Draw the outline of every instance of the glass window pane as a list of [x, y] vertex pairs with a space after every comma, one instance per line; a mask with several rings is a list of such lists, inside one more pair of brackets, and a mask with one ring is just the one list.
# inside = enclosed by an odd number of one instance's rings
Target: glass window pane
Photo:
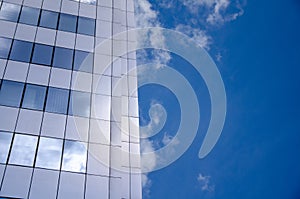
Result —
[[30, 60], [32, 50], [33, 46], [33, 43], [24, 41], [14, 40], [13, 43], [11, 52], [10, 57], [10, 59], [18, 61], [29, 62]]
[[93, 53], [91, 53], [83, 51], [76, 50], [75, 52], [74, 63], [74, 70], [86, 72], [92, 72], [93, 62]]
[[81, 3], [84, 3], [92, 5], [96, 5], [96, 0], [80, 0]]
[[51, 46], [43, 45], [39, 44], [35, 44], [34, 49], [33, 55], [32, 62], [38, 64], [51, 65], [52, 55], [53, 51], [53, 47]]
[[81, 34], [89, 35], [94, 36], [95, 30], [95, 20], [93, 19], [83, 17], [79, 17], [78, 20], [78, 30], [77, 32]]
[[42, 10], [40, 21], [40, 26], [43, 27], [55, 29], [57, 28], [58, 17], [58, 13], [50, 11], [44, 10]]
[[39, 17], [40, 11], [39, 9], [27, 7], [23, 6], [22, 9], [19, 22], [22, 23], [28, 24], [31, 25], [37, 25]]
[[79, 116], [84, 117], [89, 117], [90, 113], [90, 93], [74, 91], [71, 91], [69, 109], [69, 115]]
[[33, 161], [34, 159], [37, 142], [37, 137], [35, 136], [24, 135], [16, 134], [14, 137], [11, 153], [9, 159], [9, 163], [11, 164], [15, 164], [29, 166], [33, 166]]
[[55, 67], [68, 69], [72, 69], [73, 57], [74, 51], [70, 49], [65, 48], [55, 47], [54, 53], [53, 66]]
[[38, 110], [43, 110], [46, 93], [46, 87], [42, 86], [27, 84], [26, 87], [24, 96], [22, 104], [22, 107], [25, 108], [33, 109]]
[[1, 38], [0, 36], [0, 58], [2, 58], [7, 59], [8, 57], [9, 51], [11, 46], [12, 40], [7, 38]]
[[8, 20], [9, 21], [17, 22], [18, 20], [19, 15], [21, 6], [13, 4], [7, 3], [3, 3], [1, 7], [0, 14], [0, 19]]
[[79, 172], [85, 172], [86, 170], [86, 163], [87, 155], [86, 144], [79, 142], [74, 141], [70, 141], [66, 140], [65, 142], [64, 149], [63, 157], [62, 170], [68, 171]]
[[63, 31], [74, 32], [75, 34], [76, 30], [77, 17], [73, 15], [65, 14], [61, 13], [63, 14], [60, 14], [59, 26], [58, 29]]
[[2, 132], [0, 132], [0, 163], [4, 163], [5, 164], [7, 160], [8, 153], [9, 151], [12, 138], [12, 133]]
[[55, 169], [59, 170], [60, 168], [61, 157], [62, 153], [62, 149], [63, 141], [58, 139], [48, 138], [41, 137], [40, 139], [37, 156], [36, 162], [36, 166], [38, 167], [51, 169]]
[[68, 102], [69, 94], [69, 90], [64, 89], [60, 89], [51, 87], [49, 87], [48, 92], [46, 106], [46, 111], [48, 112], [64, 114], [67, 114]]
[[0, 87], [0, 105], [10, 106], [15, 107], [19, 107], [20, 105], [22, 95], [24, 87], [24, 85], [23, 83], [6, 80], [3, 80], [3, 81]]

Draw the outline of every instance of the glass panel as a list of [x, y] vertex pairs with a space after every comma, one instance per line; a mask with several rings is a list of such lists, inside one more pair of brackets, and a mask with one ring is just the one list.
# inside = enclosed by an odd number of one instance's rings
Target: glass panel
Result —
[[23, 167], [17, 166], [7, 166], [6, 169], [4, 178], [2, 182], [1, 193], [1, 195], [8, 196], [15, 196], [13, 197], [7, 197], [10, 199], [23, 199], [27, 198], [28, 192], [29, 188], [30, 190], [30, 185], [32, 173], [32, 169], [30, 168]]
[[86, 144], [80, 142], [70, 141], [66, 140], [65, 143], [64, 148], [63, 159], [62, 170], [68, 171], [79, 172], [85, 172], [86, 170], [86, 159], [87, 153], [86, 148]]
[[79, 116], [84, 117], [89, 117], [90, 113], [90, 98], [91, 94], [90, 93], [74, 91], [71, 91], [69, 109], [69, 115]]
[[42, 86], [27, 84], [26, 87], [24, 96], [22, 104], [22, 107], [25, 108], [33, 109], [38, 110], [43, 110], [45, 100], [46, 92], [47, 87]]
[[22, 23], [28, 24], [31, 25], [37, 25], [39, 17], [40, 11], [39, 9], [27, 7], [23, 6], [22, 9], [19, 22]]
[[15, 107], [19, 107], [20, 105], [22, 95], [24, 87], [24, 85], [23, 83], [6, 80], [3, 80], [3, 81], [0, 88], [0, 105], [10, 106]]
[[[81, 3], [85, 3], [93, 5], [96, 5], [96, 0], [80, 0]], [[77, 0], [77, 1], [78, 1], [79, 0]]]
[[56, 197], [58, 185], [59, 171], [48, 170], [44, 169], [40, 169], [36, 168], [33, 173], [32, 182], [30, 190], [30, 195], [29, 199], [55, 199]]
[[13, 145], [12, 148], [9, 160], [10, 165], [11, 164], [16, 164], [28, 166], [32, 166], [33, 164], [37, 142], [37, 138], [36, 136], [32, 136], [16, 134], [14, 137]]
[[11, 39], [3, 38], [0, 37], [0, 58], [2, 58], [7, 59], [8, 57], [9, 52], [11, 45], [12, 41]]
[[57, 28], [58, 17], [58, 13], [50, 11], [44, 10], [42, 10], [40, 21], [40, 26], [43, 27], [55, 29]]
[[51, 87], [49, 87], [48, 91], [46, 107], [46, 111], [49, 112], [64, 114], [67, 114], [68, 102], [69, 94], [69, 90], [64, 89], [60, 89]]
[[74, 70], [86, 72], [92, 72], [93, 62], [93, 53], [91, 53], [83, 51], [76, 50], [75, 52], [74, 63]]
[[83, 17], [79, 17], [78, 20], [78, 28], [77, 33], [93, 36], [94, 36], [95, 32], [95, 20], [93, 19]]
[[77, 17], [73, 15], [65, 14], [61, 13], [63, 14], [60, 14], [59, 26], [58, 29], [63, 31], [74, 32], [75, 34], [76, 30]]
[[7, 3], [3, 3], [1, 7], [0, 14], [0, 19], [8, 20], [9, 21], [17, 22], [18, 20], [19, 15], [21, 6], [13, 4]]
[[5, 164], [7, 160], [8, 153], [9, 151], [12, 138], [12, 133], [0, 132], [0, 163], [4, 163]]
[[10, 59], [18, 61], [29, 62], [30, 60], [32, 50], [33, 46], [33, 43], [24, 41], [14, 40], [13, 43], [11, 52], [10, 57]]
[[53, 66], [55, 67], [68, 69], [72, 69], [73, 57], [74, 51], [70, 49], [65, 48], [55, 47], [54, 53]]
[[47, 65], [51, 65], [52, 55], [53, 51], [53, 47], [51, 46], [43, 45], [39, 44], [35, 44], [34, 49], [34, 51], [32, 61], [34, 63]]
[[[59, 183], [59, 187], [58, 192], [56, 199], [82, 199], [86, 198], [87, 199], [92, 199], [90, 198], [85, 197], [84, 193], [85, 191], [85, 175], [83, 174], [67, 172], [61, 172]], [[102, 195], [100, 195], [97, 197], [103, 199]]]
[[63, 141], [58, 139], [48, 138], [41, 137], [40, 140], [39, 145], [36, 162], [36, 166], [38, 167], [51, 169], [55, 169], [59, 170], [60, 168], [61, 157], [62, 153], [62, 149]]

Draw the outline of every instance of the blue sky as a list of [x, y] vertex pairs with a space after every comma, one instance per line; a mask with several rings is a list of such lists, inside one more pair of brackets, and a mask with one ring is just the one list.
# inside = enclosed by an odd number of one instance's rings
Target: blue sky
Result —
[[[209, 125], [211, 105], [207, 88], [202, 78], [188, 62], [175, 55], [158, 52], [149, 52], [148, 59], [153, 58], [160, 61], [177, 70], [189, 81], [196, 93], [201, 109], [201, 116], [200, 125], [195, 140], [186, 152], [174, 163], [160, 170], [151, 172], [144, 176], [144, 198], [211, 198], [216, 199], [233, 198], [254, 199], [252, 198], [295, 199], [300, 199], [300, 129], [299, 125], [300, 117], [300, 54], [300, 2], [296, 0], [276, 1], [261, 1], [257, 0], [245, 1], [213, 0], [166, 0], [162, 1], [150, 0], [137, 0], [139, 7], [136, 11], [137, 15], [138, 26], [158, 26], [178, 30], [195, 39], [200, 45], [206, 49], [214, 60], [220, 72], [226, 89], [227, 101], [227, 115], [222, 134], [217, 144], [208, 156], [203, 159], [198, 159], [198, 152]], [[180, 107], [176, 98], [169, 89], [156, 85], [149, 85], [139, 88], [139, 97], [141, 125], [146, 126], [151, 123], [148, 114], [149, 108], [156, 104], [162, 104], [168, 115], [165, 125], [158, 134], [142, 142], [142, 149], [155, 150], [165, 145], [175, 136], [180, 119]], [[149, 159], [148, 165], [157, 164]], [[159, 121], [160, 113], [155, 115]]]

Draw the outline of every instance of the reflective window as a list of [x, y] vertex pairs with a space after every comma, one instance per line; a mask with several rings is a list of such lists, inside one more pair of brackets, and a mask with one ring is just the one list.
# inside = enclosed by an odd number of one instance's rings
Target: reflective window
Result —
[[0, 14], [0, 19], [8, 20], [9, 21], [17, 22], [18, 20], [19, 15], [21, 6], [13, 4], [7, 3], [3, 3], [1, 7]]
[[78, 33], [87, 35], [94, 36], [95, 30], [95, 20], [93, 19], [83, 17], [79, 17], [78, 20], [78, 29], [77, 31]]
[[30, 60], [33, 44], [34, 43], [24, 41], [14, 40], [13, 43], [11, 52], [10, 57], [10, 59], [18, 61], [29, 62]]
[[44, 10], [43, 9], [41, 13], [40, 24], [38, 24], [42, 27], [56, 29], [57, 27], [58, 17], [58, 13], [50, 11]]
[[51, 46], [39, 44], [35, 44], [34, 49], [32, 60], [32, 62], [38, 64], [51, 65], [52, 55], [53, 51], [53, 47]]
[[61, 13], [63, 14], [60, 14], [59, 24], [58, 29], [64, 31], [73, 32], [75, 33], [76, 31], [77, 17], [73, 15], [65, 14]]
[[37, 25], [38, 23], [38, 22], [40, 11], [39, 9], [27, 7], [23, 6], [22, 9], [20, 17], [19, 22], [22, 23], [30, 25]]
[[31, 136], [25, 135], [15, 134], [11, 151], [9, 159], [9, 163], [11, 164], [15, 164], [29, 166], [33, 166], [33, 164], [35, 153], [37, 142], [37, 137], [35, 136]]
[[90, 93], [74, 91], [71, 91], [69, 109], [69, 115], [79, 116], [84, 117], [89, 117], [90, 113]]
[[11, 46], [12, 40], [7, 38], [1, 38], [0, 36], [0, 58], [2, 58], [7, 59], [8, 57], [9, 51]]
[[86, 72], [92, 72], [93, 62], [93, 53], [91, 53], [83, 51], [76, 50], [75, 52], [74, 63], [74, 70], [76, 70]]
[[0, 105], [10, 106], [15, 107], [19, 107], [20, 105], [22, 95], [24, 87], [24, 85], [23, 83], [6, 80], [3, 80], [1, 85], [0, 88]]
[[43, 110], [45, 100], [46, 92], [46, 87], [42, 86], [27, 84], [25, 90], [24, 99], [23, 97], [22, 107], [25, 108], [33, 109], [38, 110]]
[[53, 62], [53, 66], [56, 67], [68, 69], [72, 69], [73, 57], [74, 51], [70, 49], [58, 47], [55, 47], [54, 54]]
[[37, 156], [36, 162], [36, 166], [38, 167], [51, 169], [55, 169], [59, 170], [60, 168], [61, 157], [62, 153], [62, 149], [63, 141], [58, 139], [49, 138], [41, 137], [40, 139]]
[[67, 114], [68, 102], [69, 94], [69, 90], [64, 89], [60, 89], [51, 87], [49, 87], [48, 92], [46, 106], [46, 111], [48, 112], [64, 114]]
[[5, 164], [7, 160], [8, 153], [9, 151], [12, 138], [12, 133], [2, 132], [0, 132], [0, 163], [4, 163]]
[[[96, 0], [80, 0], [81, 3], [85, 3], [93, 5], [96, 5]], [[78, 1], [79, 0], [77, 0], [77, 1]]]
[[85, 172], [86, 170], [86, 163], [87, 155], [86, 144], [79, 142], [74, 141], [70, 141], [66, 140], [65, 142], [63, 155], [63, 159], [62, 170], [68, 171], [79, 172]]

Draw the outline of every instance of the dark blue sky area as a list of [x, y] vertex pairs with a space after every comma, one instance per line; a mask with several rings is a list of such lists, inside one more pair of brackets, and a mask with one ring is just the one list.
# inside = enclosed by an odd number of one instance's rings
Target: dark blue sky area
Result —
[[[149, 198], [168, 198], [255, 199], [300, 199], [300, 191], [300, 91], [300, 1], [295, 0], [279, 1], [269, 1], [249, 0], [243, 8], [245, 13], [236, 20], [229, 22], [217, 27], [207, 27], [207, 33], [211, 35], [213, 41], [209, 52], [214, 59], [216, 53], [220, 52], [222, 56], [221, 61], [215, 60], [223, 79], [226, 89], [228, 107], [226, 121], [221, 137], [212, 152], [205, 158], [201, 160], [198, 157], [198, 152], [206, 132], [210, 117], [207, 91], [200, 76], [190, 74], [192, 70], [187, 67], [183, 71], [191, 82], [195, 90], [199, 90], [198, 99], [203, 98], [201, 117], [201, 125], [196, 138], [190, 148], [181, 158], [171, 165], [161, 170], [150, 173], [149, 176], [152, 181]], [[184, 9], [177, 5], [170, 9], [160, 8], [157, 2], [152, 1], [155, 9], [159, 11], [160, 21], [166, 26], [172, 27], [177, 23], [187, 23], [187, 17], [190, 13], [185, 15]], [[154, 99], [159, 97], [149, 95], [149, 88], [140, 89], [140, 107], [142, 116], [150, 106], [143, 104], [148, 98]], [[199, 174], [210, 176], [208, 185], [214, 187], [210, 191], [202, 190], [203, 182], [196, 180]], [[174, 58], [169, 64], [181, 71], [186, 64]], [[178, 114], [178, 108], [167, 107], [168, 114]], [[192, 25], [196, 27], [202, 27], [201, 23]], [[176, 12], [180, 10], [182, 14], [174, 16]]]

